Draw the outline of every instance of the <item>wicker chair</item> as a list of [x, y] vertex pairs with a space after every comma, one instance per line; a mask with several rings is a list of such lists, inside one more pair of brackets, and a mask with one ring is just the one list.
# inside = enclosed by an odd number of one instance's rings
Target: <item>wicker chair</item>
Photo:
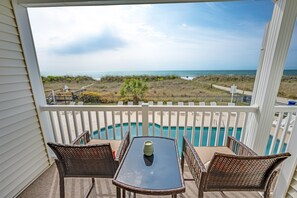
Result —
[[[130, 137], [129, 132], [127, 132], [118, 149], [116, 157], [114, 158], [112, 151], [111, 143], [93, 144], [88, 144], [90, 141], [90, 136], [88, 130], [82, 134], [75, 140], [72, 143], [72, 145], [67, 145], [52, 143], [47, 143], [56, 155], [58, 159], [55, 159], [59, 174], [60, 182], [60, 197], [65, 198], [64, 179], [66, 177], [83, 177], [92, 178], [92, 182], [90, 187], [87, 192], [85, 197], [88, 197], [95, 183], [95, 178], [113, 178], [120, 161], [123, 157], [128, 146], [130, 141]], [[88, 145], [81, 145], [86, 143]], [[112, 142], [113, 140], [109, 141]]]
[[[222, 153], [211, 151], [213, 155], [209, 158], [210, 162], [206, 162], [205, 152], [199, 154], [199, 147], [194, 147], [184, 136], [183, 141], [182, 157], [181, 160], [182, 172], [184, 172], [185, 164], [186, 163], [194, 179], [184, 179], [187, 180], [194, 180], [198, 188], [198, 197], [203, 198], [204, 192], [217, 191], [223, 192], [224, 191], [260, 191], [264, 192], [264, 197], [267, 198], [270, 196], [270, 192], [273, 181], [278, 172], [276, 169], [284, 160], [291, 155], [288, 153], [266, 156], [258, 156], [255, 152], [239, 141], [232, 137], [228, 137], [227, 147], [217, 147]], [[204, 152], [208, 148], [214, 150], [216, 147], [204, 147]], [[201, 154], [204, 159], [199, 156]]]

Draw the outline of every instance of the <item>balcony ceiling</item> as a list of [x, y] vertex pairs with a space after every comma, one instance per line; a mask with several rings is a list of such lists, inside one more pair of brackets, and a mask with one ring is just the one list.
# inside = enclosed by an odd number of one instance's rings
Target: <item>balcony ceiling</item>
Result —
[[29, 7], [37, 7], [58, 6], [75, 6], [96, 5], [116, 5], [135, 4], [142, 4], [163, 3], [178, 3], [199, 2], [213, 2], [234, 1], [241, 1], [239, 0], [18, 0], [18, 3], [24, 6]]

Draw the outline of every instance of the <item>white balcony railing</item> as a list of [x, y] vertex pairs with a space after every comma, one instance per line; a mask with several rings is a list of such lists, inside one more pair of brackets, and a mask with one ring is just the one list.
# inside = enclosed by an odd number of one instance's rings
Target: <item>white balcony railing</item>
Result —
[[56, 142], [65, 143], [69, 143], [77, 137], [81, 133], [86, 130], [91, 131], [94, 137], [105, 139], [121, 139], [125, 131], [130, 131], [132, 136], [145, 135], [152, 135], [176, 138], [181, 142], [182, 135], [186, 135], [191, 138], [193, 144], [197, 146], [205, 146], [224, 145], [228, 135], [235, 136], [243, 142], [245, 139], [248, 114], [257, 112], [258, 107], [254, 106], [184, 106], [150, 105], [145, 104], [132, 106], [118, 105], [109, 106], [95, 105], [64, 105], [42, 106], [40, 111], [48, 111], [53, 129], [54, 138]]
[[[245, 143], [247, 121], [248, 115], [252, 113], [258, 113], [258, 106], [196, 106], [152, 105], [142, 104], [144, 105], [130, 105], [132, 106], [119, 105], [49, 105], [41, 107], [41, 111], [47, 111], [49, 114], [54, 136], [54, 141], [67, 144], [74, 140], [79, 134], [86, 130], [91, 131], [94, 138], [105, 139], [121, 139], [126, 131], [130, 131], [132, 136], [147, 135], [152, 135], [176, 138], [180, 144], [182, 135], [187, 135], [195, 146], [210, 146], [225, 145], [227, 136], [231, 134]], [[274, 110], [275, 114], [275, 118], [272, 124], [270, 136], [266, 149], [266, 154], [270, 154], [284, 152], [290, 139], [295, 123], [297, 107], [287, 106], [276, 106]]]
[[272, 138], [271, 142], [270, 147], [267, 148], [267, 152], [268, 154], [279, 153], [286, 151], [286, 148], [289, 141], [290, 141], [291, 135], [295, 126], [296, 122], [297, 107], [291, 106], [275, 106], [274, 108], [275, 116], [274, 120], [272, 124], [272, 128], [271, 132]]

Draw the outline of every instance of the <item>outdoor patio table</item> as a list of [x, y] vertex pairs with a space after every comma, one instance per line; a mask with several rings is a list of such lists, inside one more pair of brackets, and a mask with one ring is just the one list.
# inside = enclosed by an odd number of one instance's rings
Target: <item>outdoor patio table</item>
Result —
[[[125, 197], [125, 190], [139, 194], [154, 195], [172, 195], [174, 198], [179, 193], [185, 192], [185, 187], [183, 178], [181, 174], [180, 159], [179, 161], [178, 151], [175, 140], [173, 139], [161, 137], [135, 137], [130, 144], [126, 154], [121, 162], [112, 182], [117, 186], [117, 197], [121, 197], [121, 189], [123, 189], [122, 197]], [[152, 141], [154, 146], [154, 154], [149, 157], [143, 155], [143, 148], [144, 142], [148, 140]]]

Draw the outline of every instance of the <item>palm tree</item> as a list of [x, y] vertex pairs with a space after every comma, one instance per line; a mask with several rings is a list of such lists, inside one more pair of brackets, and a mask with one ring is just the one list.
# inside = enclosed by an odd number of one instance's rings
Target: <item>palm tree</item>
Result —
[[143, 81], [139, 79], [133, 78], [131, 79], [126, 79], [122, 85], [121, 84], [121, 88], [120, 92], [122, 97], [133, 97], [133, 101], [136, 105], [138, 102], [143, 96], [145, 92], [148, 88], [147, 84]]

